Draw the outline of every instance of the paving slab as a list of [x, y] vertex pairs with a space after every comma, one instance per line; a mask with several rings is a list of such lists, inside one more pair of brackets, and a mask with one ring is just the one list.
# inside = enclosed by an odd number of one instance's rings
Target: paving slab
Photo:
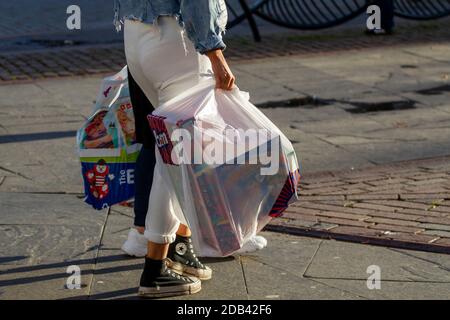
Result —
[[41, 194], [19, 193], [0, 192], [0, 203], [3, 205], [0, 207], [1, 223], [4, 226], [24, 225], [25, 226], [65, 226], [73, 228], [78, 227], [85, 227], [101, 229], [105, 221], [106, 210], [97, 211], [93, 209], [82, 201], [84, 200], [75, 195], [53, 194]]
[[[74, 196], [62, 195], [11, 193], [0, 192], [0, 196], [2, 223], [0, 227], [0, 241], [3, 245], [0, 249], [0, 299], [52, 299], [77, 296], [82, 292], [88, 292], [104, 221], [104, 215], [86, 209], [80, 200]], [[70, 290], [65, 287], [67, 279], [70, 275], [67, 268], [73, 265], [81, 266], [81, 290]]]
[[126, 256], [120, 249], [127, 236], [133, 221], [131, 217], [123, 215], [117, 211], [111, 211], [104, 232], [101, 243], [99, 247], [97, 264], [96, 264], [90, 292], [84, 296], [76, 297], [84, 299], [111, 299], [136, 298], [136, 294], [140, 276], [143, 268], [143, 258], [134, 258]]
[[433, 50], [427, 50], [423, 48], [405, 49], [404, 52], [406, 52], [410, 54], [411, 55], [418, 57], [425, 57], [434, 61], [445, 63], [448, 61], [448, 56], [450, 51], [448, 47], [449, 46], [436, 45], [432, 45], [430, 48]]
[[367, 288], [367, 281], [363, 280], [349, 280], [327, 279], [322, 279], [317, 281], [322, 284], [331, 286], [352, 292], [361, 296], [367, 299], [380, 300], [448, 300], [450, 296], [450, 291], [448, 283], [427, 283], [405, 282], [393, 282], [389, 281], [381, 282], [381, 286], [379, 290], [375, 289], [371, 290]]
[[359, 299], [359, 296], [347, 291], [339, 289], [293, 275], [283, 270], [278, 269], [271, 266], [248, 259], [243, 259], [246, 283], [250, 299], [256, 299], [260, 300], [265, 299], [301, 300], [318, 299], [331, 299], [338, 300]]
[[57, 226], [53, 225], [3, 225], [0, 227], [1, 233], [0, 239], [3, 244], [0, 255], [4, 257], [23, 256], [27, 258], [17, 261], [16, 264], [36, 264], [61, 261], [72, 259], [78, 259], [79, 257], [94, 256], [97, 247], [100, 234], [100, 228], [95, 226], [82, 226], [78, 225], [68, 226], [61, 225]]
[[262, 233], [269, 243], [265, 249], [255, 253], [249, 253], [242, 256], [245, 261], [251, 260], [276, 269], [281, 272], [288, 273], [298, 277], [302, 277], [323, 240], [312, 238], [302, 238], [286, 234], [282, 234], [269, 232], [264, 232]]
[[[380, 267], [382, 281], [422, 282], [433, 283], [450, 283], [450, 269], [441, 265], [441, 264], [416, 258], [412, 255], [406, 255], [401, 252], [392, 250], [388, 248], [367, 245], [363, 246], [351, 243], [344, 243], [336, 241], [326, 241], [322, 242], [305, 274], [305, 278], [317, 279], [366, 280], [369, 275], [367, 272], [368, 267], [374, 265]], [[443, 259], [446, 255], [432, 254]]]
[[15, 269], [9, 266], [5, 267], [0, 265], [0, 300], [51, 300], [63, 298], [69, 298], [78, 296], [82, 292], [87, 293], [89, 290], [89, 286], [92, 276], [89, 271], [94, 264], [82, 266], [86, 270], [81, 272], [81, 278], [80, 289], [70, 290], [66, 288], [67, 278], [71, 275], [67, 273], [67, 269], [72, 263], [68, 262], [64, 264], [61, 263], [56, 266], [37, 268], [35, 269], [31, 266], [27, 269], [19, 273], [15, 273]]

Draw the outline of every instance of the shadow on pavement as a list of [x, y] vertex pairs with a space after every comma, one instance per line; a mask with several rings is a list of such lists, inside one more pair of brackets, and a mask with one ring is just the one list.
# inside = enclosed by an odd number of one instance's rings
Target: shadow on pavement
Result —
[[[21, 266], [13, 269], [9, 269], [5, 271], [0, 271], [1, 276], [2, 275], [16, 273], [30, 272], [49, 269], [65, 267], [71, 265], [83, 265], [97, 263], [103, 263], [120, 261], [125, 260], [136, 260], [133, 258], [131, 258], [123, 254], [115, 255], [101, 257], [97, 258], [97, 260], [93, 258], [67, 261], [55, 263], [46, 264], [29, 266]], [[1, 259], [10, 259], [14, 257], [4, 257]]]
[[[120, 254], [103, 257], [77, 260], [30, 266], [24, 266], [6, 270], [4, 271], [0, 271], [0, 275], [4, 276], [7, 275], [13, 276], [16, 274], [61, 268], [65, 269], [71, 265], [97, 265], [104, 263], [123, 261], [140, 261], [137, 263], [119, 266], [109, 267], [98, 269], [91, 268], [80, 271], [82, 275], [98, 275], [138, 270], [143, 269], [143, 258], [131, 258], [125, 255]], [[53, 280], [67, 277], [67, 272], [58, 272], [56, 273], [26, 277], [22, 277], [18, 276], [12, 279], [0, 280], [0, 288], [3, 287], [33, 283], [37, 282]], [[205, 258], [201, 260], [206, 263], [211, 264], [235, 260], [235, 257], [227, 257], [225, 258]], [[1, 261], [4, 263], [7, 262], [14, 261], [26, 258], [27, 257], [3, 257]], [[134, 293], [137, 291], [133, 289], [128, 289]], [[100, 299], [100, 297], [91, 296], [94, 298]]]
[[[142, 299], [137, 296], [138, 287], [133, 287], [135, 288], [130, 288], [113, 291], [96, 294], [90, 295], [82, 295], [74, 297], [58, 299], [61, 300], [76, 300], [95, 299], [93, 300], [101, 299], [124, 300], [140, 300]], [[122, 297], [125, 296], [127, 297]]]
[[77, 131], [72, 130], [70, 131], [66, 131], [46, 132], [36, 133], [24, 134], [10, 135], [6, 135], [0, 136], [0, 144], [11, 143], [23, 142], [43, 140], [48, 140], [64, 138], [69, 137], [76, 137]]
[[9, 263], [15, 261], [23, 260], [29, 258], [26, 256], [12, 256], [10, 257], [0, 257], [0, 265], [2, 264]]
[[[45, 264], [41, 265], [19, 267], [3, 271], [0, 271], [0, 275], [4, 276], [8, 275], [12, 276], [19, 273], [32, 272], [58, 268], [64, 268], [64, 270], [71, 265], [78, 265], [78, 266], [90, 264], [92, 265], [102, 263], [122, 261], [128, 261], [137, 260], [128, 257], [125, 255], [113, 255], [111, 256], [101, 257], [96, 260], [93, 258], [89, 259], [75, 260], [58, 263]], [[67, 277], [67, 272], [59, 272], [50, 274], [26, 277], [22, 277], [18, 276], [12, 279], [0, 280], [0, 288], [9, 286], [33, 283], [38, 282], [58, 279]], [[122, 266], [108, 267], [110, 268], [95, 269], [91, 268], [87, 270], [82, 270], [81, 275], [89, 275], [96, 274], [96, 275], [127, 271], [138, 270], [143, 268], [143, 260], [139, 263]], [[1, 259], [12, 261], [15, 257], [5, 257]]]

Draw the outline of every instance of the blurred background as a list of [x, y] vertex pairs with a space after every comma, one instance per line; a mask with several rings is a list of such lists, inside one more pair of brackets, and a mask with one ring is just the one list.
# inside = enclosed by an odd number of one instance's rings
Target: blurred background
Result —
[[[0, 29], [1, 45], [0, 49], [4, 52], [15, 50], [44, 48], [68, 45], [107, 44], [122, 42], [122, 33], [116, 33], [112, 24], [114, 0], [98, 0], [94, 1], [82, 0], [77, 1], [63, 0], [18, 0], [16, 1], [4, 1], [0, 4], [1, 16]], [[246, 4], [250, 10], [261, 36], [280, 33], [299, 34], [322, 34], [324, 29], [330, 31], [355, 29], [364, 30], [367, 17], [365, 13], [365, 7], [377, 1], [365, 0], [321, 0], [317, 1], [305, 0], [286, 1], [280, 0], [249, 0], [245, 1], [235, 0], [227, 0], [230, 29], [227, 33], [227, 37], [244, 36], [251, 36], [253, 32], [245, 18], [242, 3]], [[395, 20], [396, 26], [403, 27], [420, 24], [420, 20], [439, 18], [448, 15], [450, 5], [447, 0], [394, 0], [397, 16]], [[65, 9], [74, 4], [81, 8], [82, 16], [81, 30], [68, 30], [66, 26], [67, 15]], [[289, 26], [293, 28], [285, 28], [281, 25]], [[398, 16], [411, 18], [406, 19]]]

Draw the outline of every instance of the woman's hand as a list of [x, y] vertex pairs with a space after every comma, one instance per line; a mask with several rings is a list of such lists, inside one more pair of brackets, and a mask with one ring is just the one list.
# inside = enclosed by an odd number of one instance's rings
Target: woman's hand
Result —
[[221, 49], [215, 49], [217, 50], [208, 51], [206, 54], [211, 61], [212, 67], [216, 80], [216, 88], [227, 90], [231, 90], [235, 82], [235, 78], [230, 69], [224, 57]]

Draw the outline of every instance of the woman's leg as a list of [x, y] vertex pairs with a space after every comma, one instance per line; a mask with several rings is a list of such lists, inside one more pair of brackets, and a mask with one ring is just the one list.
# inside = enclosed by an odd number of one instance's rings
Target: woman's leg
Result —
[[[212, 77], [211, 65], [207, 57], [198, 54], [190, 41], [185, 37], [176, 20], [172, 18], [163, 17], [158, 20], [161, 30], [159, 47], [151, 54], [151, 48], [143, 48], [140, 60], [143, 61], [142, 68], [145, 77], [158, 88], [159, 103], [163, 103], [173, 98], [197, 84], [203, 76]], [[188, 227], [180, 224], [174, 243], [169, 248], [166, 261], [169, 267], [184, 275], [194, 276], [204, 280], [210, 279], [212, 275], [212, 270], [200, 262], [194, 251], [191, 238], [191, 232]], [[185, 219], [170, 182], [167, 180], [165, 194], [171, 210], [177, 220], [185, 223]], [[156, 168], [162, 172], [167, 169], [158, 155]], [[152, 58], [156, 61], [168, 61], [168, 64], [147, 63]], [[152, 230], [153, 218], [149, 218], [148, 229]], [[150, 200], [152, 210], [155, 204]], [[156, 198], [159, 200], [163, 196]]]
[[178, 227], [177, 235], [184, 237], [191, 237], [192, 234], [190, 228], [183, 224], [180, 224], [179, 229]]
[[135, 193], [134, 214], [135, 212], [134, 226], [143, 233], [145, 229], [145, 221], [148, 208], [148, 200], [150, 193], [153, 176], [154, 166], [156, 162], [154, 151], [155, 139], [150, 129], [146, 118], [148, 114], [151, 114], [154, 109], [152, 104], [137, 83], [128, 69], [128, 84], [131, 102], [133, 106], [133, 111], [135, 119], [135, 123], [136, 141], [143, 145], [136, 162], [135, 175]]
[[135, 80], [128, 68], [128, 84], [131, 102], [133, 106], [133, 111], [135, 122], [136, 141], [142, 144], [142, 148], [137, 158], [134, 175], [135, 180], [134, 221], [134, 225], [130, 230], [126, 240], [120, 248], [130, 256], [143, 257], [147, 254], [147, 241], [144, 236], [145, 228], [145, 223], [148, 207], [148, 203], [153, 177], [154, 167], [156, 162], [154, 153], [155, 139], [149, 127], [147, 119], [147, 115], [152, 113], [154, 109], [153, 106]]
[[[152, 297], [164, 295], [171, 295], [195, 293], [202, 288], [199, 280], [189, 278], [176, 275], [168, 269], [165, 260], [169, 250], [169, 244], [175, 240], [177, 230], [180, 224], [175, 212], [175, 202], [171, 198], [172, 192], [162, 177], [162, 167], [160, 156], [156, 154], [157, 163], [154, 171], [152, 187], [150, 193], [146, 222], [145, 236], [148, 240], [148, 249], [143, 272], [141, 277], [139, 294]], [[159, 106], [159, 85], [171, 77], [166, 71], [170, 69], [172, 61], [168, 60], [162, 48], [161, 36], [154, 26], [146, 25], [141, 23], [127, 21], [125, 25], [125, 48], [128, 66], [136, 81], [154, 106]], [[166, 67], [159, 70], [151, 70], [152, 65], [158, 68], [162, 65]]]
[[[134, 223], [135, 228], [142, 234], [144, 234], [145, 228], [145, 222], [147, 214], [150, 194], [153, 179], [154, 167], [156, 163], [155, 152], [155, 138], [148, 124], [147, 116], [153, 112], [154, 108], [152, 104], [134, 79], [128, 69], [128, 80], [130, 97], [133, 107], [133, 111], [135, 119], [136, 135], [136, 141], [143, 145], [136, 162], [135, 175], [135, 191], [134, 214], [135, 214]], [[183, 236], [190, 235], [190, 229], [185, 225], [181, 225], [177, 233]]]
[[[144, 234], [148, 241], [158, 244], [158, 249], [162, 243], [168, 245], [176, 240], [176, 232], [180, 226], [180, 222], [175, 213], [174, 202], [171, 198], [171, 191], [167, 183], [163, 178], [163, 167], [162, 160], [159, 154], [156, 154], [156, 162], [152, 185], [149, 200], [149, 209], [146, 218], [146, 229]], [[149, 251], [147, 256], [152, 255], [153, 254]]]
[[[163, 173], [166, 168], [162, 162], [161, 156], [157, 153], [153, 185], [159, 188], [152, 188], [149, 201], [151, 208], [147, 215], [145, 237], [149, 240], [147, 258], [154, 259], [167, 259], [167, 265], [178, 273], [190, 276], [195, 276], [203, 280], [207, 280], [211, 278], [212, 272], [210, 268], [202, 264], [197, 258], [193, 248], [190, 229], [185, 225], [181, 224], [176, 214], [160, 214], [164, 212], [181, 212], [181, 208], [177, 207], [178, 203], [171, 187], [163, 181]], [[173, 243], [170, 246], [166, 243]]]
[[[159, 27], [136, 22], [126, 21], [125, 28], [125, 48], [129, 70], [138, 85], [153, 106], [158, 106], [160, 102], [169, 99], [198, 82], [199, 76], [199, 69], [198, 56], [191, 44], [187, 43], [190, 52], [187, 56], [183, 42], [188, 40], [184, 38], [176, 20], [172, 18], [159, 18]], [[185, 220], [175, 197], [168, 196], [173, 194], [165, 181], [161, 178], [159, 184], [154, 182], [150, 195], [149, 207], [146, 221], [152, 221], [148, 214], [159, 212], [159, 215], [173, 215], [168, 219], [162, 220]], [[150, 222], [146, 225], [154, 232], [165, 223], [162, 223], [158, 226]], [[183, 228], [182, 232], [188, 228]]]
[[154, 168], [156, 161], [154, 147], [151, 148], [143, 147], [140, 152], [136, 162], [135, 177], [135, 194], [134, 211], [135, 215], [134, 224], [135, 228], [141, 228], [140, 233], [144, 233], [145, 228], [145, 224], [148, 208], [148, 204], [154, 172]]

